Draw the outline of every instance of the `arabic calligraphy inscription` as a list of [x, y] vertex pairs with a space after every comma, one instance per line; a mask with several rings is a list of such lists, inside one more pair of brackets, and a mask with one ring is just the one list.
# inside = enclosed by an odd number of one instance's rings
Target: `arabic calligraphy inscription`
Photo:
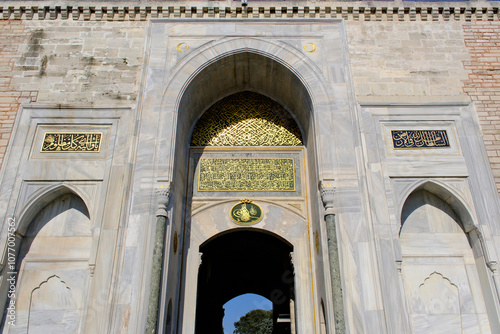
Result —
[[295, 171], [293, 158], [220, 158], [212, 159], [204, 158], [199, 161], [198, 191], [295, 191]]
[[44, 135], [44, 139], [41, 150], [42, 153], [53, 152], [57, 153], [62, 152], [83, 152], [96, 153], [100, 151], [102, 137], [102, 133], [52, 133], [46, 132]]
[[393, 147], [396, 149], [409, 149], [440, 148], [445, 148], [450, 147], [450, 144], [446, 130], [391, 130], [391, 134], [393, 143]]

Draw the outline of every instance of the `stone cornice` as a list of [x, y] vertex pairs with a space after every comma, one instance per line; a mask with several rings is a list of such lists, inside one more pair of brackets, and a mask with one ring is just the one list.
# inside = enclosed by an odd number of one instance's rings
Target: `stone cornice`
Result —
[[357, 1], [353, 2], [307, 1], [255, 1], [249, 0], [248, 7], [244, 8], [239, 1], [115, 1], [100, 2], [86, 1], [80, 2], [68, 1], [64, 2], [46, 1], [5, 1], [0, 4], [0, 19], [7, 20], [60, 20], [103, 21], [143, 21], [153, 18], [286, 18], [334, 18], [352, 21], [452, 21], [500, 21], [500, 12], [498, 2], [482, 1], [439, 1], [431, 2], [409, 1]]

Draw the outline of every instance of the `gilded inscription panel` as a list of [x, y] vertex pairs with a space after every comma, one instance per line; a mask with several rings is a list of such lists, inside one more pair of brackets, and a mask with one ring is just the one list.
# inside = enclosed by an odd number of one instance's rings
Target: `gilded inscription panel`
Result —
[[393, 147], [396, 149], [414, 149], [437, 148], [446, 148], [450, 147], [450, 144], [446, 130], [391, 130], [391, 134], [393, 143]]
[[98, 132], [92, 133], [73, 133], [45, 132], [41, 152], [44, 153], [49, 152], [53, 153], [66, 152], [77, 152], [96, 153], [100, 152], [102, 133]]
[[199, 160], [198, 191], [254, 191], [291, 192], [296, 190], [295, 171], [294, 158], [203, 158]]

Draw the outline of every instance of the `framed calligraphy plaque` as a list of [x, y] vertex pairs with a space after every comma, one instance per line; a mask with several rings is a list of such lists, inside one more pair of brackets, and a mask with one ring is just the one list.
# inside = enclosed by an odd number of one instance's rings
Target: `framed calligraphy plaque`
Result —
[[199, 160], [198, 191], [202, 192], [217, 191], [267, 191], [274, 192], [287, 191], [291, 192], [296, 190], [295, 172], [294, 158], [203, 158]]
[[449, 148], [450, 144], [447, 132], [446, 130], [391, 130], [391, 135], [394, 149], [417, 149], [440, 148]]
[[92, 133], [85, 133], [69, 132], [65, 133], [55, 132], [45, 132], [41, 150], [40, 153], [58, 153], [73, 152], [96, 153], [100, 152], [102, 133], [98, 132]]

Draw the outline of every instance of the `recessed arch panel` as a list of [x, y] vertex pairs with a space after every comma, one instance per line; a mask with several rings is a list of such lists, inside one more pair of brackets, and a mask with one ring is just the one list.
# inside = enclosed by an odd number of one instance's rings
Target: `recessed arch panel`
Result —
[[18, 216], [19, 224], [17, 228], [17, 232], [22, 235], [24, 235], [30, 224], [37, 214], [53, 201], [62, 195], [70, 193], [81, 199], [85, 206], [87, 216], [90, 220], [90, 212], [87, 198], [80, 193], [75, 187], [67, 184], [56, 184], [39, 190], [33, 195], [31, 197], [20, 212]]
[[424, 180], [418, 182], [407, 191], [401, 204], [400, 213], [401, 220], [403, 220], [403, 213], [404, 207], [407, 203], [409, 197], [417, 191], [424, 190], [435, 195], [450, 206], [460, 220], [460, 223], [465, 232], [469, 232], [473, 229], [475, 229], [475, 224], [469, 207], [465, 203], [458, 193], [446, 185], [440, 182], [433, 180]]
[[448, 190], [428, 181], [418, 187], [407, 197], [401, 213], [401, 223], [400, 242], [403, 260], [401, 269], [404, 288], [414, 333], [425, 333], [430, 328], [464, 328], [467, 319], [475, 319], [466, 325], [475, 331], [490, 331], [488, 315], [492, 314], [486, 306], [484, 294], [490, 293], [488, 288], [480, 278], [480, 273], [484, 268], [483, 257], [480, 249], [473, 252], [471, 239], [461, 217], [471, 220], [469, 215], [465, 215], [463, 208], [455, 206], [457, 199]]
[[[87, 207], [83, 200], [69, 188], [62, 186], [57, 186], [45, 193], [45, 197], [36, 197], [36, 202], [23, 219], [32, 216], [32, 221], [22, 223], [23, 233], [17, 236], [15, 247], [16, 273], [16, 313], [21, 317], [26, 317], [29, 321], [19, 324], [19, 329], [23, 331], [47, 332], [60, 331], [63, 326], [67, 333], [77, 333], [80, 327], [87, 298], [87, 289], [89, 277], [89, 261], [92, 249], [93, 231]], [[3, 282], [0, 289], [4, 294], [7, 282]], [[33, 209], [48, 203], [37, 211]], [[48, 317], [53, 321], [43, 321]]]

